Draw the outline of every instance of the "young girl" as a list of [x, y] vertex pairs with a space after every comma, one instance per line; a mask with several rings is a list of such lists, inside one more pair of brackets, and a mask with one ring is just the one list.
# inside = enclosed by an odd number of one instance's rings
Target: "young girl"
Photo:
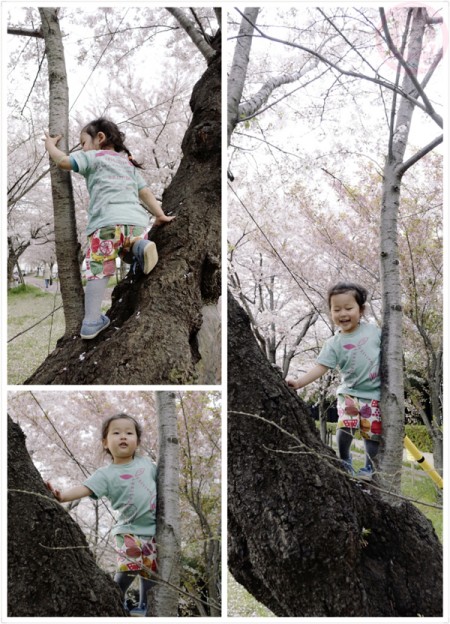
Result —
[[[124, 142], [125, 136], [114, 123], [104, 118], [100, 118], [91, 122], [81, 130], [80, 139], [82, 149], [68, 156], [56, 147], [61, 136], [51, 137], [45, 132], [45, 146], [50, 156], [61, 169], [75, 171], [85, 177], [90, 198], [87, 229], [89, 245], [86, 257], [85, 315], [80, 334], [83, 339], [93, 339], [110, 324], [109, 318], [101, 313], [101, 303], [110, 277], [115, 274], [115, 260], [119, 256], [131, 263], [134, 255], [143, 272], [147, 274], [154, 268], [158, 258], [155, 244], [147, 240], [148, 224], [148, 211], [156, 217], [154, 224], [159, 225], [169, 222], [176, 217], [167, 217], [137, 169], [142, 167], [132, 157]], [[142, 208], [141, 202], [148, 208]]]
[[381, 437], [380, 390], [379, 363], [380, 358], [381, 330], [374, 324], [361, 322], [367, 298], [367, 291], [361, 286], [351, 283], [339, 283], [328, 291], [328, 303], [333, 323], [337, 326], [338, 332], [326, 341], [317, 359], [317, 364], [307, 373], [297, 380], [287, 379], [288, 385], [295, 389], [300, 389], [321, 377], [330, 369], [339, 367], [342, 377], [337, 393], [338, 419], [336, 435], [338, 450], [344, 469], [354, 475], [350, 450], [355, 430], [359, 428], [364, 441], [366, 456], [365, 466], [355, 475], [360, 478], [371, 480], [374, 471], [373, 460], [377, 454]]
[[49, 489], [60, 502], [67, 502], [89, 496], [96, 500], [102, 497], [108, 498], [114, 510], [118, 511], [117, 522], [111, 533], [115, 536], [115, 547], [118, 557], [118, 568], [114, 579], [118, 584], [123, 594], [126, 608], [126, 592], [138, 573], [140, 577], [140, 605], [129, 613], [133, 616], [145, 616], [147, 608], [147, 593], [154, 582], [150, 580], [151, 574], [157, 570], [155, 536], [156, 524], [156, 465], [147, 457], [134, 455], [140, 442], [142, 431], [138, 422], [128, 414], [120, 413], [105, 420], [102, 426], [102, 442], [104, 449], [112, 458], [112, 464], [97, 470], [81, 485], [61, 491], [46, 483]]

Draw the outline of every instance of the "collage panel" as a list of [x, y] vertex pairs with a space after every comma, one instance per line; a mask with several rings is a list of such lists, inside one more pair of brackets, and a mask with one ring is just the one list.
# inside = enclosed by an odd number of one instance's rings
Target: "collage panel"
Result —
[[220, 11], [210, 7], [193, 8], [64, 6], [59, 8], [9, 6], [4, 15], [8, 22], [6, 54], [8, 161], [8, 384], [59, 385], [219, 385], [221, 381], [221, 50]]
[[443, 137], [443, 121], [448, 120], [448, 7], [441, 3], [424, 6], [387, 3], [381, 7], [328, 3], [317, 7], [303, 3], [229, 8], [227, 21], [228, 121], [228, 326], [228, 616], [238, 618], [296, 618], [368, 621], [412, 621], [419, 617], [449, 621], [443, 586], [443, 556], [448, 547], [444, 509], [443, 470], [448, 434], [444, 435], [443, 368], [444, 213], [448, 146]]
[[221, 397], [218, 391], [142, 391], [16, 390], [8, 393], [8, 618], [36, 618], [159, 617], [218, 617], [221, 613]]

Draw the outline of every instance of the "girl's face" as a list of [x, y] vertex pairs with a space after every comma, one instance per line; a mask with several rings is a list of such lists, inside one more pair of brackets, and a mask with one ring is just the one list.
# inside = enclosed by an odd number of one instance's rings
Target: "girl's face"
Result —
[[105, 139], [104, 133], [100, 132], [93, 138], [89, 134], [85, 132], [81, 132], [80, 137], [80, 142], [82, 146], [82, 151], [97, 150], [101, 149], [102, 144]]
[[139, 443], [134, 422], [124, 418], [119, 418], [110, 423], [106, 437], [103, 440], [103, 446], [109, 450], [113, 458], [114, 463], [119, 464], [128, 463], [134, 456], [137, 447]]
[[345, 293], [333, 295], [331, 296], [330, 305], [331, 317], [334, 324], [340, 328], [343, 333], [352, 333], [358, 326], [362, 315], [362, 311], [359, 306], [353, 293], [350, 291]]

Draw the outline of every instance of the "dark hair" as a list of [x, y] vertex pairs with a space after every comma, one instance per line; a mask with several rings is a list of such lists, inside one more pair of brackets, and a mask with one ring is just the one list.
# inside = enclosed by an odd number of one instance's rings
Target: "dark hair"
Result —
[[136, 167], [142, 169], [142, 165], [134, 160], [129, 150], [124, 144], [125, 138], [125, 134], [119, 130], [118, 126], [114, 122], [102, 117], [88, 123], [81, 131], [89, 135], [94, 139], [97, 135], [100, 132], [104, 133], [106, 138], [105, 141], [105, 145], [109, 146], [113, 146], [116, 152], [120, 152], [124, 151], [127, 153], [129, 161]]
[[[140, 424], [131, 416], [125, 413], [119, 413], [104, 420], [102, 424], [101, 431], [101, 435], [102, 441], [106, 439], [109, 429], [111, 423], [116, 420], [121, 419], [125, 419], [130, 421], [134, 424], [137, 436], [138, 444], [140, 443], [142, 435], [142, 428]], [[105, 452], [111, 455], [109, 449], [105, 448]]]
[[328, 300], [328, 305], [331, 309], [331, 297], [335, 295], [343, 294], [349, 292], [353, 294], [355, 299], [359, 306], [360, 310], [363, 310], [367, 299], [368, 291], [363, 287], [357, 284], [349, 282], [340, 282], [329, 289], [327, 294]]

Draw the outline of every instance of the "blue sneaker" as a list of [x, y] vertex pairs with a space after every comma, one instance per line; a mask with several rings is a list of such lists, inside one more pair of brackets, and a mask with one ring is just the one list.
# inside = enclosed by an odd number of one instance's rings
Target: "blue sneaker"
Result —
[[156, 246], [154, 242], [148, 240], [142, 239], [133, 245], [133, 253], [137, 260], [139, 265], [142, 270], [144, 274], [149, 274], [158, 262], [158, 255]]
[[108, 327], [110, 323], [110, 319], [106, 316], [102, 314], [100, 320], [95, 322], [87, 322], [83, 321], [80, 333], [81, 338], [86, 339], [92, 339], [96, 337], [99, 333]]
[[145, 607], [139, 607], [139, 606], [129, 611], [129, 616], [132, 617], [146, 617], [147, 608]]
[[356, 478], [367, 481], [371, 481], [374, 473], [372, 467], [370, 466], [366, 466], [362, 468], [355, 474]]
[[353, 476], [355, 475], [352, 463], [352, 460], [351, 455], [348, 460], [342, 460], [342, 466], [343, 470]]

